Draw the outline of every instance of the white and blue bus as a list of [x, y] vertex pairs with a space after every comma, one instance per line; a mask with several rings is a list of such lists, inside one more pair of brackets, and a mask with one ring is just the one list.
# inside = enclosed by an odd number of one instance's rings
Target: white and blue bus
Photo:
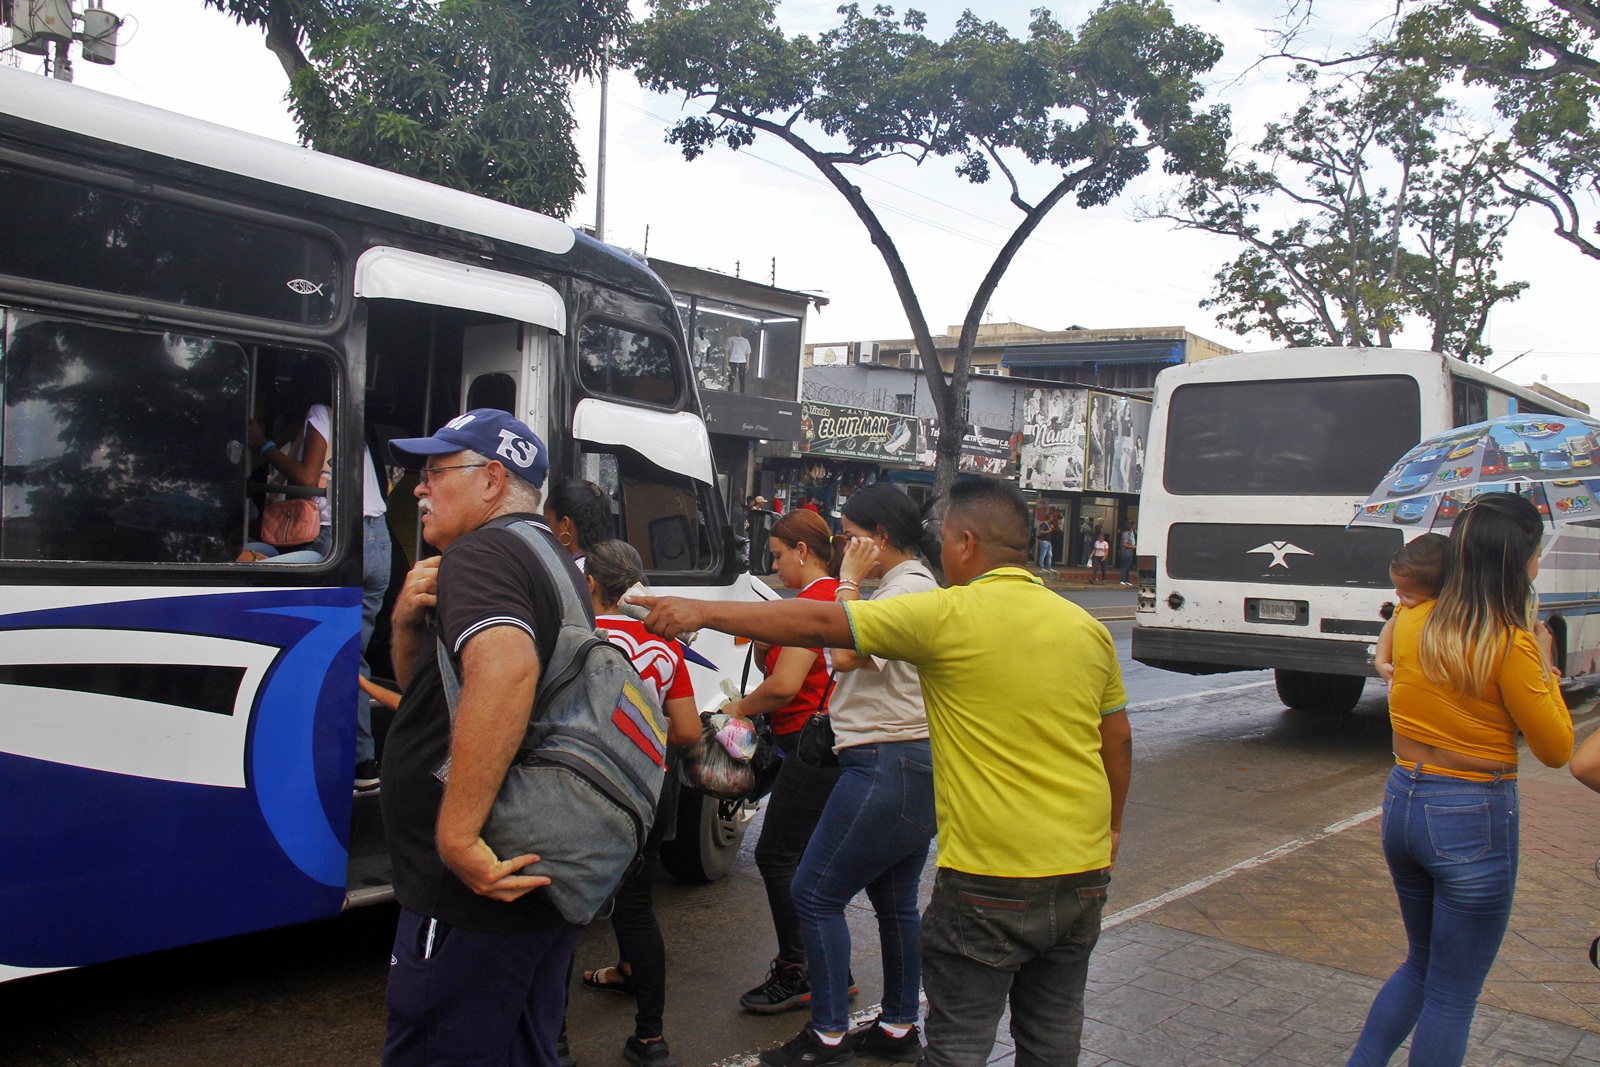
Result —
[[[1194, 674], [1273, 668], [1280, 697], [1291, 708], [1342, 712], [1354, 708], [1373, 669], [1368, 658], [1394, 595], [1387, 564], [1408, 537], [1417, 535], [1418, 513], [1398, 507], [1389, 526], [1347, 525], [1396, 460], [1426, 436], [1511, 413], [1582, 414], [1550, 398], [1438, 353], [1369, 349], [1290, 349], [1216, 357], [1164, 370], [1157, 378], [1139, 519], [1140, 587], [1132, 645], [1133, 658], [1148, 665]], [[1563, 672], [1570, 678], [1593, 675], [1600, 666], [1600, 529], [1563, 524], [1545, 539], [1538, 583], [1541, 614], [1555, 630]]]
[[[719, 500], [711, 452], [672, 294], [644, 265], [547, 217], [3, 67], [0, 74], [0, 588], [0, 981], [327, 916], [389, 895], [387, 858], [375, 797], [352, 797], [362, 563], [362, 444], [384, 433], [427, 434], [467, 408], [510, 409], [549, 441], [553, 474], [589, 477], [611, 493], [617, 533], [638, 548], [657, 587], [711, 598], [772, 595], [746, 573], [739, 543]], [[288, 388], [309, 378], [321, 385], [332, 410], [331, 547], [318, 563], [237, 563], [267, 491], [245, 432], [252, 417], [270, 429], [304, 419]], [[705, 878], [719, 875], [737, 847], [741, 815], [693, 795], [681, 820], [674, 867]], [[402, 566], [422, 552], [406, 481], [388, 498]], [[722, 668], [745, 658], [729, 639], [710, 633], [697, 649]], [[714, 697], [717, 674], [695, 667], [696, 692]]]

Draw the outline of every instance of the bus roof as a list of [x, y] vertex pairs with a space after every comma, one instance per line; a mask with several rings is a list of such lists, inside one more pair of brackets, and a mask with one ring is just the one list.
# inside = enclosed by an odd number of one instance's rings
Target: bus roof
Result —
[[0, 116], [11, 116], [47, 129], [60, 130], [256, 180], [559, 255], [569, 252], [577, 240], [573, 228], [545, 215], [315, 151], [178, 114], [12, 68], [0, 67]]
[[1256, 379], [1317, 377], [1340, 377], [1381, 373], [1437, 374], [1447, 372], [1526, 399], [1548, 409], [1579, 418], [1587, 413], [1497, 376], [1477, 366], [1432, 351], [1373, 347], [1362, 348], [1304, 347], [1227, 354], [1170, 367], [1160, 373], [1169, 389], [1180, 381], [1235, 380], [1244, 377]]

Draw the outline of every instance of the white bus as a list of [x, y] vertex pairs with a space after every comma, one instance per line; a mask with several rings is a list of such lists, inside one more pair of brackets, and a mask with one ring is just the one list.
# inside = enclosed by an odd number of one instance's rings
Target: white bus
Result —
[[[1581, 414], [1546, 397], [1437, 353], [1373, 349], [1291, 349], [1219, 357], [1167, 369], [1157, 378], [1139, 523], [1140, 587], [1132, 645], [1134, 658], [1147, 665], [1193, 674], [1272, 668], [1280, 696], [1290, 708], [1344, 712], [1354, 707], [1372, 670], [1368, 659], [1393, 597], [1387, 564], [1406, 539], [1420, 532], [1409, 509], [1396, 509], [1392, 527], [1346, 526], [1398, 458], [1428, 435], [1510, 413]], [[1557, 634], [1563, 670], [1570, 678], [1594, 672], [1600, 649], [1600, 531], [1564, 525], [1546, 538], [1538, 584], [1542, 612]]]
[[[638, 547], [656, 587], [712, 598], [773, 596], [746, 572], [741, 547], [719, 501], [712, 455], [672, 295], [644, 265], [545, 216], [0, 67], [0, 647], [0, 980], [322, 917], [390, 896], [387, 856], [375, 796], [352, 797], [362, 563], [362, 451], [380, 425], [419, 436], [474, 406], [510, 409], [550, 442], [551, 474], [589, 477], [610, 492], [617, 534]], [[336, 465], [327, 488], [332, 545], [319, 562], [237, 563], [266, 490], [246, 422], [295, 429], [308, 383], [329, 400]], [[703, 878], [724, 871], [738, 845], [740, 813], [694, 795], [686, 799], [671, 865]], [[389, 498], [401, 564], [423, 553], [405, 481]], [[709, 632], [696, 650], [733, 673], [746, 651]], [[695, 667], [696, 692], [714, 699], [718, 674]]]

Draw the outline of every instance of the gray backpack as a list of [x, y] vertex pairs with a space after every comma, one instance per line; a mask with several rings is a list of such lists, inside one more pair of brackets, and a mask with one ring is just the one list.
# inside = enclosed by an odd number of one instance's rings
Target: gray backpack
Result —
[[[561, 597], [563, 620], [555, 645], [538, 683], [526, 738], [503, 783], [480, 835], [500, 858], [535, 852], [541, 859], [518, 873], [548, 877], [552, 883], [541, 890], [567, 921], [582, 925], [592, 921], [613, 894], [651, 831], [665, 776], [666, 721], [652, 688], [642, 680], [626, 654], [592, 624], [592, 616], [566, 571], [566, 554], [543, 529], [525, 520], [503, 519], [493, 522], [521, 537]], [[453, 725], [459, 695], [459, 676], [441, 639], [437, 654]], [[448, 759], [435, 775], [443, 782], [448, 776]]]

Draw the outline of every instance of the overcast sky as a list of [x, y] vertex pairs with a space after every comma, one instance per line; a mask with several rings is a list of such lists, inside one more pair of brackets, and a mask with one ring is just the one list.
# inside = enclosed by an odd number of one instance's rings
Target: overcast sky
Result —
[[[796, 154], [767, 138], [738, 153], [719, 148], [690, 164], [662, 140], [665, 129], [686, 111], [682, 100], [646, 94], [629, 74], [611, 78], [606, 235], [611, 242], [663, 258], [827, 296], [831, 303], [808, 321], [807, 341], [831, 342], [908, 336], [909, 330], [880, 259], [848, 207]], [[1021, 253], [989, 306], [987, 318], [1043, 328], [1181, 326], [1235, 348], [1272, 347], [1264, 338], [1238, 338], [1197, 305], [1210, 292], [1213, 273], [1238, 250], [1236, 243], [1131, 220], [1132, 204], [1169, 188], [1172, 180], [1153, 173], [1134, 182], [1121, 200], [1087, 212], [1066, 203], [1056, 209]], [[110, 10], [128, 17], [115, 67], [76, 63], [78, 84], [291, 142], [295, 131], [283, 103], [285, 75], [257, 32], [240, 27], [194, 0], [105, 0]], [[857, 182], [878, 209], [911, 269], [929, 323], [936, 332], [963, 319], [972, 290], [1019, 217], [998, 181], [977, 188], [953, 176], [949, 162], [933, 160], [919, 168], [893, 159], [857, 171]], [[1547, 219], [1526, 211], [1514, 232], [1500, 276], [1533, 283], [1521, 299], [1495, 312], [1490, 325], [1491, 371], [1525, 352], [1504, 374], [1522, 383], [1545, 376], [1551, 384], [1600, 382], [1600, 348], [1593, 307], [1600, 266], [1550, 234]], [[1235, 135], [1250, 138], [1288, 106], [1284, 63], [1257, 65], [1264, 35], [1288, 0], [1170, 0], [1180, 17], [1222, 37], [1228, 52], [1209, 80], [1214, 98], [1233, 106]], [[1342, 0], [1317, 7], [1321, 20], [1306, 48], [1356, 40], [1393, 9], [1392, 0]], [[572, 93], [592, 187], [597, 151], [598, 87], [585, 82]], [[814, 32], [834, 23], [836, 2], [790, 1], [779, 9], [785, 32]], [[1021, 35], [1035, 0], [990, 0], [980, 11]], [[962, 5], [936, 1], [917, 5], [930, 13], [929, 34], [947, 36]], [[1092, 5], [1073, 0], [1052, 7], [1064, 24], [1075, 26]], [[593, 222], [594, 197], [584, 195], [569, 222]], [[1037, 174], [1030, 187], [1036, 194], [1048, 188], [1049, 174]], [[1427, 344], [1421, 333], [1401, 341]]]

